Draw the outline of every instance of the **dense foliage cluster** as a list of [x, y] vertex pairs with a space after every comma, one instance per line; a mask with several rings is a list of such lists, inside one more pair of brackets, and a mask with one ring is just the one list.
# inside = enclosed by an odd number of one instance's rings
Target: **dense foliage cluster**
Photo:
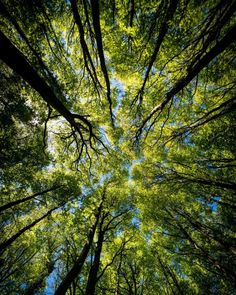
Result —
[[106, 0], [0, 0], [0, 231], [0, 294], [34, 294], [107, 295], [235, 294], [236, 282], [235, 189], [236, 153], [235, 138], [236, 82], [235, 78], [236, 0]]

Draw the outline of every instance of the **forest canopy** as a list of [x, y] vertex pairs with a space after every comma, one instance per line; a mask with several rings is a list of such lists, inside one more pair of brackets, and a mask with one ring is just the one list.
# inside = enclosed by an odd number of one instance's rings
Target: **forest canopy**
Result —
[[214, 0], [66, 0], [0, 0], [0, 257], [0, 294], [113, 295], [140, 295], [235, 294], [236, 278], [235, 192], [236, 188], [236, 132], [236, 55], [236, 0]]

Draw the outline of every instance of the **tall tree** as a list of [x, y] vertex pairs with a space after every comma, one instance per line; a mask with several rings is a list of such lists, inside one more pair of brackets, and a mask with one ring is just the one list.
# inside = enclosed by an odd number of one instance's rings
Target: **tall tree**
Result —
[[30, 1], [0, 0], [0, 250], [0, 294], [13, 294], [128, 294], [234, 294], [236, 274], [235, 213], [235, 170], [236, 166], [235, 131], [236, 89], [235, 72], [236, 1], [212, 0], [165, 0], [151, 1], [132, 0], [88, 1], [34, 0]]

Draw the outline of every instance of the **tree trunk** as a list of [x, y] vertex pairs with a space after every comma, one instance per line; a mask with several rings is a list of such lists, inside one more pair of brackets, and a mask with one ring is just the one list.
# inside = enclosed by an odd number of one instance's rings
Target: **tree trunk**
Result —
[[5, 211], [5, 210], [22, 203], [32, 199], [36, 197], [37, 196], [45, 194], [48, 192], [55, 190], [61, 187], [62, 186], [55, 186], [57, 187], [53, 187], [49, 189], [39, 192], [27, 197], [14, 201], [8, 203], [2, 206], [0, 206], [0, 212]]
[[103, 48], [102, 36], [100, 22], [100, 14], [99, 1], [91, 1], [92, 16], [95, 35], [97, 46], [100, 63], [104, 78], [106, 83], [107, 93], [107, 97], [109, 104], [110, 115], [112, 123], [114, 123], [114, 120], [112, 110], [112, 105], [111, 94], [110, 83], [108, 74], [106, 66]]
[[[227, 266], [223, 265], [219, 260], [213, 257], [214, 253], [213, 255], [209, 253], [210, 252], [197, 243], [182, 225], [172, 214], [169, 210], [166, 210], [176, 223], [178, 228], [182, 231], [187, 240], [191, 243], [192, 247], [198, 251], [201, 257], [201, 260], [208, 263], [208, 264], [213, 266], [217, 271], [219, 275], [223, 275], [230, 280], [231, 284], [235, 286], [236, 278], [236, 274], [233, 269], [231, 269]], [[194, 250], [192, 254], [190, 251], [189, 255], [194, 254]]]
[[95, 293], [95, 289], [97, 281], [97, 277], [100, 263], [100, 259], [102, 248], [102, 244], [103, 246], [105, 232], [102, 229], [99, 233], [98, 238], [97, 247], [96, 245], [94, 260], [89, 272], [89, 274], [86, 288], [85, 295], [94, 295]]
[[63, 116], [70, 124], [72, 126], [78, 131], [81, 126], [75, 121], [75, 117], [82, 121], [82, 122], [86, 124], [89, 129], [83, 128], [90, 132], [91, 137], [92, 135], [92, 126], [90, 122], [86, 118], [81, 115], [76, 114], [72, 114], [65, 106], [56, 96], [53, 91], [48, 85], [38, 74], [35, 70], [29, 63], [25, 57], [11, 42], [0, 30], [0, 59], [21, 76], [24, 80], [30, 84], [30, 86], [38, 92], [44, 100], [47, 103], [51, 106]]
[[55, 210], [59, 208], [61, 206], [56, 206], [58, 207], [55, 207], [50, 210], [45, 214], [41, 217], [35, 220], [35, 221], [28, 225], [23, 228], [10, 238], [4, 242], [0, 245], [0, 252], [4, 251], [7, 248], [19, 237], [28, 230], [30, 229], [38, 223], [48, 216]]
[[93, 241], [94, 236], [100, 216], [102, 208], [102, 203], [101, 203], [98, 209], [98, 211], [96, 215], [96, 219], [90, 231], [89, 230], [88, 240], [85, 244], [78, 258], [69, 272], [68, 272], [66, 276], [57, 289], [54, 295], [64, 295], [69, 288], [73, 281], [77, 278], [80, 273], [85, 261], [87, 257]]
[[160, 30], [158, 37], [156, 41], [155, 48], [150, 60], [149, 64], [148, 64], [144, 79], [143, 83], [139, 91], [140, 97], [140, 104], [142, 101], [142, 97], [146, 83], [147, 83], [150, 72], [156, 59], [158, 53], [166, 34], [168, 30], [168, 22], [172, 19], [177, 8], [178, 0], [172, 0], [168, 8], [168, 10], [166, 16], [161, 25]]
[[[82, 48], [84, 61], [85, 66], [90, 76], [93, 81], [95, 87], [98, 93], [99, 93], [97, 86], [100, 85], [99, 81], [97, 77], [96, 70], [91, 57], [89, 50], [84, 37], [84, 30], [82, 22], [80, 15], [78, 11], [77, 5], [77, 1], [75, 0], [70, 0], [72, 10], [74, 19], [77, 25], [80, 37], [80, 43]], [[92, 71], [90, 70], [89, 65], [89, 63], [92, 69]]]
[[159, 104], [155, 107], [153, 109], [148, 115], [142, 122], [141, 125], [138, 130], [137, 134], [141, 134], [142, 130], [146, 124], [157, 112], [162, 111], [175, 95], [185, 88], [191, 81], [191, 80], [199, 74], [201, 70], [203, 70], [208, 64], [228, 47], [231, 43], [235, 42], [236, 30], [236, 25], [233, 25], [228, 31], [225, 36], [200, 59], [192, 68], [188, 68], [187, 70], [188, 74], [183, 78], [176, 82], [176, 83], [171, 90], [167, 92], [164, 101]]

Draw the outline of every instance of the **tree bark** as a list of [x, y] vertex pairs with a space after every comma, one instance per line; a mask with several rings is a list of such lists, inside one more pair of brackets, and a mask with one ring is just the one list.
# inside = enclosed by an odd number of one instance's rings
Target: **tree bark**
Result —
[[144, 93], [145, 86], [149, 76], [151, 70], [155, 61], [160, 48], [163, 41], [168, 30], [168, 23], [173, 17], [177, 7], [179, 0], [172, 0], [169, 6], [168, 8], [167, 6], [167, 11], [166, 16], [164, 20], [161, 25], [160, 30], [158, 37], [156, 41], [155, 47], [149, 63], [146, 71], [143, 83], [139, 91], [140, 99], [140, 104], [142, 103], [143, 91]]
[[[77, 1], [75, 0], [70, 0], [72, 10], [74, 19], [79, 31], [80, 41], [83, 53], [84, 60], [85, 66], [90, 76], [93, 81], [95, 87], [98, 93], [99, 93], [97, 86], [100, 85], [99, 81], [97, 77], [96, 70], [91, 57], [88, 47], [84, 38], [84, 30], [80, 16], [77, 6]], [[89, 67], [88, 63], [88, 61], [92, 69], [92, 73]]]
[[[236, 278], [236, 274], [233, 269], [231, 269], [227, 266], [222, 264], [219, 260], [213, 257], [210, 252], [197, 243], [187, 231], [184, 227], [179, 220], [177, 220], [170, 211], [166, 209], [166, 211], [172, 218], [176, 223], [177, 227], [181, 230], [188, 241], [189, 241], [193, 248], [193, 250], [195, 249], [199, 252], [201, 259], [204, 263], [208, 263], [210, 265], [215, 268], [219, 275], [224, 275], [230, 282], [233, 286], [235, 286]], [[194, 254], [194, 250], [193, 253], [189, 252], [190, 255]]]
[[225, 189], [236, 190], [236, 184], [232, 182], [227, 183], [218, 181], [216, 180], [205, 179], [197, 178], [191, 178], [193, 179], [184, 176], [180, 176], [180, 179], [183, 179], [193, 183], [195, 183], [208, 186], [213, 186]]

